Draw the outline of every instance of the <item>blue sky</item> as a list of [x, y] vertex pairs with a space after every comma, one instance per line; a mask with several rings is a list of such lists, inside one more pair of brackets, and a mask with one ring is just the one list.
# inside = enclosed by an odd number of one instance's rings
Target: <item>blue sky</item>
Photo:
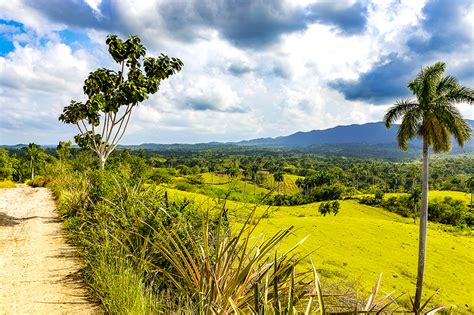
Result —
[[[72, 138], [76, 132], [73, 126], [61, 124], [57, 118], [65, 105], [72, 100], [83, 101], [82, 84], [89, 72], [99, 67], [117, 68], [106, 51], [105, 36], [113, 33], [125, 38], [130, 34], [139, 35], [146, 47], [149, 55], [167, 54], [184, 60], [183, 70], [162, 84], [160, 91], [134, 110], [130, 127], [122, 143], [188, 143], [218, 141], [231, 141], [281, 135], [348, 124], [380, 121], [387, 108], [397, 99], [410, 96], [405, 85], [421, 68], [440, 60], [447, 62], [449, 74], [455, 75], [463, 84], [474, 86], [474, 2], [470, 0], [429, 0], [317, 1], [189, 0], [185, 1], [89, 0], [0, 0], [0, 144], [33, 143], [52, 144]], [[466, 118], [474, 119], [474, 107], [462, 104], [458, 107]]]

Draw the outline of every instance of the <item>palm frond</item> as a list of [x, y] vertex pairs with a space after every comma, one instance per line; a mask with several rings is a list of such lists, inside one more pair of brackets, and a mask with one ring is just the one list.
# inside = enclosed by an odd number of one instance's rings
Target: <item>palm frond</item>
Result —
[[430, 106], [432, 95], [436, 94], [436, 90], [444, 72], [447, 65], [443, 62], [439, 62], [435, 64], [422, 69], [417, 75], [413, 83], [416, 87], [415, 91], [413, 91], [422, 107]]
[[406, 150], [408, 145], [408, 141], [419, 135], [419, 131], [420, 129], [422, 116], [418, 108], [413, 108], [406, 112], [397, 133], [397, 138], [399, 146], [404, 150]]
[[432, 144], [434, 152], [443, 152], [441, 151], [447, 152], [451, 149], [451, 145], [450, 134], [447, 129], [438, 119], [435, 118], [430, 121], [429, 128], [430, 132], [428, 134], [430, 144]]
[[404, 115], [409, 111], [418, 106], [418, 104], [415, 100], [411, 99], [403, 99], [395, 102], [395, 103], [387, 112], [384, 117], [383, 121], [386, 127], [388, 128], [400, 118]]
[[470, 125], [463, 119], [462, 115], [459, 111], [453, 104], [449, 103], [438, 104], [435, 109], [435, 114], [439, 122], [449, 133], [453, 135], [459, 145], [462, 147], [466, 141], [467, 141], [471, 138], [472, 132]]
[[459, 85], [449, 91], [446, 95], [446, 99], [448, 102], [455, 103], [463, 103], [474, 104], [474, 89], [466, 86], [461, 86]]

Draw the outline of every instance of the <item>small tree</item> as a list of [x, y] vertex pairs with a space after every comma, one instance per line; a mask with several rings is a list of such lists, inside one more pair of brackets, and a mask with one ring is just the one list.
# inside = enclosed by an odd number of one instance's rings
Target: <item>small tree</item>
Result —
[[330, 201], [321, 203], [319, 207], [319, 211], [324, 217], [327, 214], [333, 213], [335, 217], [339, 212], [340, 208], [340, 204], [339, 201], [335, 200], [336, 201]]
[[35, 175], [35, 166], [36, 162], [40, 159], [43, 152], [41, 148], [37, 145], [34, 143], [30, 143], [26, 149], [26, 155], [29, 160], [31, 175], [31, 179], [34, 179]]
[[282, 193], [281, 192], [281, 182], [285, 181], [284, 180], [284, 173], [281, 171], [279, 170], [273, 174], [274, 179], [278, 184], [278, 194]]
[[7, 151], [3, 149], [0, 149], [0, 180], [11, 180], [15, 171], [14, 165], [15, 161], [14, 157], [10, 157]]
[[410, 201], [412, 202], [414, 219], [414, 223], [416, 223], [416, 219], [418, 210], [419, 204], [421, 200], [422, 192], [420, 188], [419, 187], [415, 187], [410, 193], [409, 200]]
[[115, 35], [108, 35], [106, 42], [108, 50], [115, 62], [119, 64], [120, 70], [118, 71], [100, 68], [90, 73], [84, 84], [83, 90], [88, 99], [85, 103], [71, 101], [70, 105], [66, 106], [58, 119], [63, 122], [76, 125], [80, 133], [74, 137], [76, 143], [81, 147], [87, 147], [96, 153], [100, 162], [100, 168], [103, 169], [106, 161], [110, 154], [116, 147], [122, 138], [127, 128], [132, 111], [138, 104], [157, 92], [161, 81], [181, 70], [183, 63], [178, 58], [171, 58], [162, 53], [158, 58], [146, 57], [146, 49], [141, 43], [137, 36], [131, 36], [124, 42]]
[[471, 211], [474, 210], [473, 204], [474, 188], [474, 176], [471, 176], [467, 181], [466, 183], [470, 192], [471, 196], [470, 201], [470, 207]]
[[57, 147], [56, 152], [60, 161], [60, 165], [62, 169], [63, 166], [63, 162], [68, 159], [71, 155], [70, 149], [72, 144], [71, 141], [60, 141]]

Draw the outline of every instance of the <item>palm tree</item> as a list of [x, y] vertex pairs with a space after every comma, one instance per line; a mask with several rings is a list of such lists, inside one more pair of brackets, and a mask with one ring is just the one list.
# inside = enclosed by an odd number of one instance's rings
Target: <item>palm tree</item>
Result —
[[389, 109], [384, 118], [384, 122], [387, 128], [392, 126], [398, 119], [403, 118], [397, 134], [398, 144], [403, 150], [407, 149], [409, 140], [419, 136], [422, 140], [423, 165], [422, 172], [422, 193], [420, 215], [420, 226], [417, 281], [415, 300], [415, 307], [419, 310], [422, 292], [426, 251], [427, 222], [428, 210], [428, 180], [429, 148], [432, 147], [434, 152], [450, 151], [452, 135], [461, 147], [471, 137], [471, 129], [454, 104], [461, 102], [474, 104], [474, 92], [472, 88], [460, 85], [454, 76], [443, 76], [446, 66], [442, 61], [421, 70], [414, 79], [408, 83], [407, 87], [414, 95], [416, 99], [405, 99], [399, 100]]
[[256, 162], [251, 166], [251, 170], [254, 186], [254, 195], [256, 194], [257, 176], [258, 173], [260, 169], [260, 165]]
[[419, 187], [415, 187], [411, 192], [409, 197], [409, 201], [411, 201], [413, 205], [414, 224], [415, 222], [416, 224], [416, 218], [417, 208], [421, 199], [422, 195], [422, 193]]
[[26, 154], [30, 161], [31, 179], [34, 179], [35, 173], [35, 163], [38, 159], [42, 151], [41, 150], [39, 146], [34, 143], [30, 143], [26, 149], [27, 153]]
[[474, 186], [474, 176], [471, 176], [467, 181], [466, 183], [468, 187], [470, 190], [471, 196], [470, 203], [470, 207], [471, 211], [474, 210], [473, 205]]
[[284, 180], [284, 176], [283, 172], [279, 171], [278, 171], [273, 174], [274, 179], [278, 184], [278, 194], [280, 194], [281, 190], [281, 182], [285, 181]]

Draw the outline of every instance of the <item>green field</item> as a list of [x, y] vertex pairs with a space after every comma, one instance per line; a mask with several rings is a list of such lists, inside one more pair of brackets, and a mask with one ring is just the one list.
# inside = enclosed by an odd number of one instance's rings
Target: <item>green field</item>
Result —
[[[281, 229], [292, 225], [297, 228], [297, 233], [280, 246], [282, 251], [292, 246], [305, 236], [310, 236], [301, 247], [303, 253], [312, 252], [311, 256], [325, 283], [349, 282], [355, 285], [363, 297], [367, 298], [373, 285], [382, 271], [383, 275], [381, 290], [386, 293], [393, 291], [414, 293], [416, 274], [418, 226], [414, 225], [411, 219], [405, 218], [381, 209], [360, 204], [354, 200], [341, 201], [341, 210], [337, 216], [320, 216], [318, 212], [319, 203], [290, 207], [276, 207], [260, 206], [257, 211], [262, 214], [266, 209], [270, 209], [270, 217], [262, 220], [259, 231], [266, 235], [270, 235]], [[472, 285], [474, 281], [474, 253], [474, 238], [445, 231], [443, 225], [429, 223], [429, 229], [424, 296], [440, 289], [440, 294], [434, 298], [434, 303], [442, 303], [448, 305], [456, 305], [457, 309], [456, 313], [468, 313], [474, 311], [474, 289]], [[170, 198], [184, 197], [195, 200], [204, 207], [213, 207], [217, 202], [203, 195], [190, 193], [169, 189]], [[252, 206], [229, 200], [226, 206], [241, 218]], [[309, 262], [305, 267], [309, 268]]]

